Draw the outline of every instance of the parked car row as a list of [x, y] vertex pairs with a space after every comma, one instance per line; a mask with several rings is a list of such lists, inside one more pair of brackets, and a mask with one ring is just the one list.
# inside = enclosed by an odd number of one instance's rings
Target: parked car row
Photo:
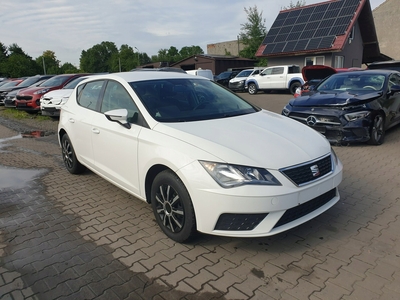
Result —
[[38, 75], [26, 78], [25, 80], [21, 80], [18, 85], [12, 86], [12, 80], [0, 87], [0, 104], [4, 104], [5, 107], [11, 107], [31, 113], [36, 113], [41, 111], [45, 111], [44, 115], [59, 116], [59, 104], [61, 101], [53, 100], [53, 96], [47, 94], [52, 91], [61, 89], [74, 80], [89, 74], [83, 73], [78, 73], [76, 74], [46, 75]]

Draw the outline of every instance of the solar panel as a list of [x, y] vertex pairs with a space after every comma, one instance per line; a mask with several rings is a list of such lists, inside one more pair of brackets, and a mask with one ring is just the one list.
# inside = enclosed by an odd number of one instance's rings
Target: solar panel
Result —
[[286, 52], [290, 52], [319, 49], [326, 49], [331, 47], [337, 36], [345, 34], [355, 14], [357, 8], [359, 4], [359, 0], [340, 0], [337, 1], [290, 10], [281, 12], [276, 19], [263, 42], [266, 46], [263, 52], [264, 55]]

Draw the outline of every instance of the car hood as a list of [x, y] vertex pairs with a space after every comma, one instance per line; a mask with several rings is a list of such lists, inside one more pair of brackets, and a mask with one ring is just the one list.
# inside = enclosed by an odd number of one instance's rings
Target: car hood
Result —
[[153, 130], [181, 140], [211, 154], [224, 162], [235, 164], [276, 169], [298, 164], [318, 158], [330, 152], [330, 144], [324, 137], [311, 128], [291, 119], [268, 111], [263, 110], [256, 113], [241, 116], [204, 121], [175, 123], [158, 123]]
[[44, 98], [51, 99], [49, 98], [55, 99], [53, 98], [59, 99], [70, 96], [73, 90], [74, 89], [57, 89], [59, 90], [54, 90], [49, 92], [44, 95]]
[[241, 81], [245, 81], [248, 77], [235, 77], [229, 80], [231, 81], [229, 82], [233, 83]]
[[336, 93], [328, 93], [318, 92], [314, 94], [310, 95], [303, 96], [292, 99], [289, 103], [293, 106], [300, 106], [305, 107], [312, 106], [316, 107], [317, 106], [325, 107], [326, 106], [339, 106], [354, 105], [369, 102], [382, 96], [382, 92], [374, 91], [370, 93], [358, 94], [346, 92]]

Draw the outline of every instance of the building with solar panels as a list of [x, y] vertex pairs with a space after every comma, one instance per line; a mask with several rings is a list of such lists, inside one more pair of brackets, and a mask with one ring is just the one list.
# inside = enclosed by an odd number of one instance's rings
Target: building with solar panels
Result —
[[369, 0], [333, 0], [281, 11], [278, 15], [255, 55], [260, 58], [264, 57], [268, 59], [268, 66], [295, 64], [301, 67], [308, 65], [325, 65], [337, 68], [343, 68], [358, 67], [376, 61], [388, 60], [392, 58], [381, 53], [375, 28], [374, 21]]

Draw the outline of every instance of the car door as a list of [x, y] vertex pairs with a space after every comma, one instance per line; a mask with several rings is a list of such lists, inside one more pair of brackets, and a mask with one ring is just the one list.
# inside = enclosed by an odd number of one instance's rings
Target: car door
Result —
[[286, 84], [285, 71], [285, 67], [272, 67], [272, 70], [270, 75], [268, 75], [266, 82], [267, 89], [284, 89]]
[[[138, 152], [138, 137], [142, 127], [134, 123], [139, 112], [132, 98], [122, 84], [116, 81], [109, 80], [106, 85], [100, 111], [96, 116], [93, 116], [91, 123], [92, 141], [95, 164], [95, 170], [104, 175], [110, 180], [121, 187], [135, 194], [139, 194], [138, 163], [137, 150]], [[108, 120], [104, 114], [105, 112], [122, 108], [128, 109], [128, 117], [131, 124], [131, 128], [124, 127], [119, 123]]]
[[96, 81], [93, 81], [78, 87], [76, 91], [76, 104], [80, 107], [74, 111], [77, 113], [72, 114], [66, 104], [64, 109], [68, 114], [68, 126], [72, 128], [68, 131], [71, 136], [71, 139], [74, 145], [75, 151], [80, 162], [90, 167], [94, 167], [94, 163], [92, 141], [92, 126], [91, 124], [93, 117], [99, 114], [98, 110], [100, 95], [104, 84], [104, 80], [100, 80]]
[[267, 89], [268, 87], [268, 82], [272, 73], [273, 68], [271, 67], [272, 68], [267, 68], [262, 71], [257, 78], [257, 82], [259, 87], [259, 89]]

